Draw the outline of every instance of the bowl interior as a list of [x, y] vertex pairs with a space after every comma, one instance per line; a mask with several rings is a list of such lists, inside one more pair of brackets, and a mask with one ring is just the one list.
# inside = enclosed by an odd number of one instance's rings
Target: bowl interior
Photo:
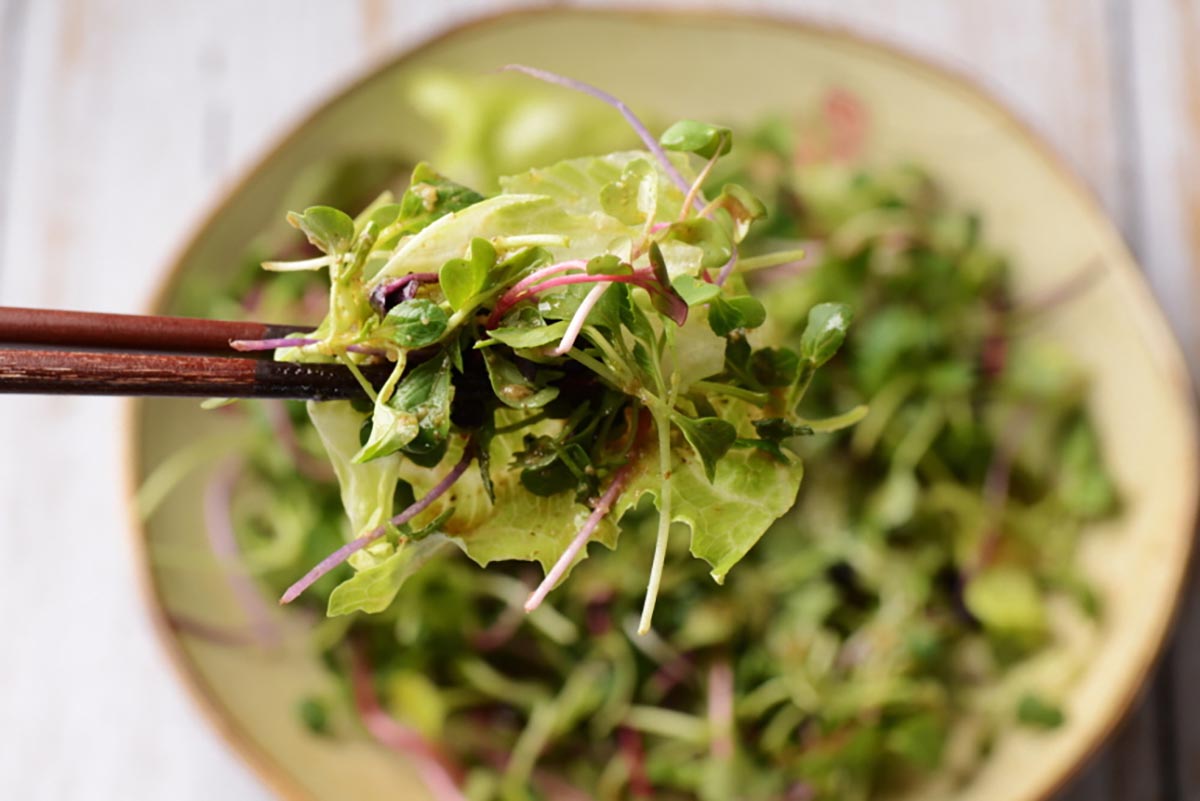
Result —
[[[1165, 634], [1188, 557], [1196, 493], [1195, 434], [1188, 381], [1182, 360], [1127, 251], [1093, 200], [1033, 138], [1002, 109], [952, 76], [895, 53], [851, 38], [784, 22], [740, 17], [553, 11], [500, 17], [460, 28], [402, 58], [321, 109], [270, 154], [207, 220], [181, 259], [159, 311], [183, 310], [227, 279], [253, 236], [281, 223], [283, 197], [294, 207], [308, 199], [296, 196], [292, 179], [305, 168], [354, 155], [417, 159], [432, 154], [436, 137], [405, 102], [405, 86], [417, 71], [434, 66], [483, 71], [517, 60], [592, 81], [656, 117], [751, 121], [769, 111], [810, 108], [830, 85], [843, 86], [862, 97], [871, 115], [870, 159], [909, 159], [928, 166], [957, 201], [982, 213], [988, 239], [1012, 255], [1020, 295], [1050, 286], [1092, 259], [1102, 262], [1106, 274], [1095, 288], [1057, 313], [1044, 329], [1089, 368], [1094, 378], [1093, 407], [1110, 463], [1129, 506], [1123, 519], [1088, 538], [1082, 556], [1108, 611], [1100, 631], [1079, 647], [1094, 649], [1069, 698], [1067, 725], [1051, 734], [1014, 733], [1003, 741], [966, 791], [954, 795], [974, 801], [1033, 799], [1049, 793], [1114, 724], [1137, 690]], [[213, 721], [285, 797], [384, 799], [425, 797], [405, 764], [365, 740], [317, 739], [296, 723], [296, 699], [327, 688], [328, 680], [304, 644], [300, 622], [283, 620], [291, 634], [277, 651], [223, 645], [186, 633], [177, 622], [240, 624], [243, 617], [220, 565], [207, 548], [202, 519], [203, 471], [193, 473], [167, 495], [139, 534], [139, 549], [156, 617], [184, 677]], [[135, 405], [132, 445], [135, 482], [196, 438], [236, 438], [227, 419], [188, 401], [154, 400]], [[925, 799], [948, 795], [945, 789], [925, 792]]]

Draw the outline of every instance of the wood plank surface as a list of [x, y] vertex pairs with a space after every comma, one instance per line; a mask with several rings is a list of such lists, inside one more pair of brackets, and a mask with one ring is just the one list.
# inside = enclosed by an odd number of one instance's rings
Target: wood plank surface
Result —
[[[147, 0], [0, 0], [0, 303], [130, 312], [142, 310], [165, 262], [209, 200], [308, 107], [367, 67], [426, 34], [500, 4], [479, 0], [429, 3], [376, 0], [342, 4], [295, 0], [158, 3]], [[3, 397], [0, 405], [0, 609], [9, 611], [0, 671], [0, 797], [44, 801], [63, 799], [266, 799], [268, 794], [207, 729], [174, 681], [140, 608], [125, 540], [124, 489], [120, 472], [93, 468], [119, 463], [120, 403], [104, 399]], [[1092, 186], [1142, 259], [1151, 282], [1197, 367], [1200, 349], [1195, 262], [1200, 246], [1200, 9], [1195, 0], [978, 0], [757, 0], [736, 7], [801, 15], [902, 45], [983, 83], [1036, 128]], [[1186, 712], [1200, 708], [1200, 691], [1190, 679], [1200, 671], [1200, 597], [1193, 591], [1184, 607], [1179, 636], [1157, 682], [1120, 734], [1061, 797], [1073, 801], [1200, 800], [1200, 728]], [[666, 3], [672, 5], [734, 6], [729, 3]]]

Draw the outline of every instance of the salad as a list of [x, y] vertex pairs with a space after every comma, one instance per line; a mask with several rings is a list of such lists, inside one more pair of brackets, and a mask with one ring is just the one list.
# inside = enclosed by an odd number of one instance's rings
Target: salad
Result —
[[[1086, 410], [1086, 375], [1036, 333], [1037, 318], [1085, 287], [1087, 275], [1050, 297], [1017, 302], [1001, 255], [987, 247], [978, 218], [954, 208], [925, 173], [911, 166], [860, 167], [857, 157], [870, 126], [851, 96], [836, 92], [814, 118], [773, 119], [736, 137], [725, 127], [684, 120], [655, 138], [623, 105], [592, 87], [525, 67], [516, 70], [611, 101], [631, 124], [642, 148], [571, 158], [500, 177], [502, 147], [448, 138], [455, 173], [473, 176], [477, 190], [419, 164], [402, 194], [363, 197], [385, 169], [341, 168], [325, 195], [361, 213], [316, 206], [288, 217], [316, 250], [267, 259], [268, 279], [255, 266], [217, 308], [293, 320], [320, 304], [324, 317], [307, 336], [234, 344], [291, 360], [338, 361], [363, 374], [365, 402], [245, 406], [262, 424], [241, 460], [214, 479], [209, 520], [216, 547], [237, 550], [262, 587], [327, 617], [313, 627], [313, 642], [346, 691], [298, 700], [298, 719], [317, 736], [351, 737], [340, 711], [350, 707], [370, 735], [409, 758], [436, 799], [862, 799], [924, 780], [965, 781], [1008, 726], [1056, 727], [1063, 719], [1060, 701], [1083, 662], [1074, 641], [1102, 612], [1072, 556], [1085, 523], [1114, 513], [1118, 502]], [[433, 75], [421, 91], [435, 116], [479, 82]], [[523, 88], [486, 107], [491, 131], [541, 97]], [[242, 593], [259, 641], [273, 636], [259, 596]], [[620, 143], [625, 130], [610, 126], [593, 135]], [[377, 388], [363, 372], [382, 367], [388, 378]]]

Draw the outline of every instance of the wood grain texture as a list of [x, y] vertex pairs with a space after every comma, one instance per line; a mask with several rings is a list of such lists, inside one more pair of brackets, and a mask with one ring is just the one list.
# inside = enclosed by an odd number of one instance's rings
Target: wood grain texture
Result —
[[[133, 312], [142, 310], [165, 262], [209, 200], [310, 105], [398, 47], [496, 4], [482, 0], [431, 3], [373, 0], [335, 6], [318, 0], [267, 0], [263, 2], [155, 3], [145, 0], [0, 0], [0, 303]], [[0, 397], [0, 609], [10, 610], [0, 671], [0, 797], [28, 799], [265, 799], [268, 795], [202, 724], [176, 685], [142, 614], [125, 545], [124, 488], [117, 470], [122, 433], [119, 403], [106, 399]], [[991, 0], [963, 4], [957, 0], [760, 0], [739, 6], [805, 16], [901, 44], [987, 85], [1044, 135], [1097, 192], [1137, 251], [1196, 367], [1200, 350], [1195, 263], [1200, 247], [1200, 11], [1193, 0], [1116, 0]], [[1175, 711], [1200, 709], [1200, 692], [1189, 679], [1200, 671], [1200, 602], [1194, 592], [1183, 612], [1180, 638], [1157, 686], [1114, 742], [1062, 797], [1074, 801], [1128, 801], [1164, 797], [1200, 798], [1200, 729]], [[666, 3], [730, 7], [730, 3]]]

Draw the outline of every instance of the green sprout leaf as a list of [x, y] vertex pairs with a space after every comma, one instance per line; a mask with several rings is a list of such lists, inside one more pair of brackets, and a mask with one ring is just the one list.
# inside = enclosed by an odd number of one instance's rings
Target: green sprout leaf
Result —
[[844, 342], [853, 314], [848, 305], [839, 303], [821, 303], [813, 307], [809, 313], [807, 325], [800, 339], [800, 356], [818, 368], [832, 358]]
[[721, 290], [716, 284], [700, 280], [690, 275], [682, 275], [675, 278], [672, 282], [672, 286], [677, 294], [691, 307], [705, 304], [720, 296]]
[[485, 199], [478, 193], [446, 178], [423, 162], [417, 165], [412, 174], [409, 187], [401, 198], [398, 219], [401, 225], [401, 234], [410, 234], [419, 232], [441, 217], [468, 207]]
[[416, 367], [403, 378], [388, 402], [391, 409], [397, 412], [414, 416], [418, 425], [416, 435], [399, 447], [411, 457], [440, 458], [440, 454], [450, 433], [450, 405], [454, 398], [454, 385], [451, 380], [450, 358], [444, 355]]
[[420, 423], [415, 415], [406, 411], [400, 411], [385, 403], [380, 403], [375, 406], [371, 419], [371, 430], [367, 441], [359, 452], [353, 458], [354, 463], [359, 464], [392, 454], [409, 444], [420, 432]]
[[778, 442], [792, 437], [812, 435], [814, 432], [811, 426], [795, 424], [781, 418], [767, 418], [753, 421], [753, 425], [758, 436], [762, 439], [773, 442]]
[[569, 321], [563, 320], [547, 325], [538, 325], [527, 327], [507, 327], [494, 329], [490, 333], [490, 337], [514, 349], [526, 349], [540, 347], [560, 340], [569, 326]]
[[1022, 723], [1029, 726], [1046, 730], [1050, 730], [1060, 727], [1065, 721], [1065, 715], [1060, 707], [1047, 701], [1035, 694], [1030, 693], [1022, 696], [1017, 706], [1017, 719]]
[[420, 348], [437, 342], [446, 330], [448, 318], [444, 310], [437, 304], [425, 298], [415, 298], [409, 301], [400, 303], [388, 312], [385, 320], [392, 325], [392, 339], [403, 348]]
[[621, 260], [618, 256], [611, 254], [606, 254], [588, 260], [586, 271], [590, 275], [630, 275], [634, 272], [631, 265]]
[[754, 379], [764, 387], [787, 387], [796, 379], [799, 369], [799, 357], [793, 350], [786, 348], [760, 348], [751, 354], [749, 367]]
[[724, 337], [739, 329], [752, 329], [760, 326], [766, 321], [766, 311], [762, 303], [751, 296], [744, 295], [727, 298], [717, 298], [710, 307], [709, 325], [718, 336]]
[[516, 409], [540, 409], [559, 395], [559, 388], [548, 383], [550, 379], [562, 374], [539, 370], [534, 380], [530, 380], [515, 364], [492, 348], [483, 349], [484, 359], [492, 389], [497, 398], [506, 406]]
[[736, 428], [730, 423], [720, 418], [712, 417], [693, 419], [674, 412], [672, 420], [701, 459], [705, 474], [710, 483], [714, 480], [717, 463], [729, 450], [737, 438]]
[[485, 288], [489, 273], [496, 264], [497, 256], [494, 246], [486, 239], [476, 238], [471, 241], [466, 259], [453, 259], [446, 262], [439, 272], [439, 283], [444, 294], [451, 307], [457, 311], [463, 308]]
[[732, 222], [733, 240], [740, 243], [746, 236], [752, 223], [766, 216], [766, 206], [748, 190], [738, 184], [726, 184], [719, 195], [710, 205], [728, 214]]
[[708, 269], [720, 268], [728, 262], [732, 255], [732, 241], [724, 228], [711, 220], [704, 218], [695, 218], [671, 224], [666, 233], [667, 238], [699, 247], [701, 251], [701, 267]]
[[306, 209], [303, 213], [289, 212], [287, 218], [289, 223], [303, 232], [310, 243], [326, 254], [335, 255], [348, 251], [353, 241], [355, 229], [353, 220], [344, 212], [328, 206], [314, 206]]
[[715, 155], [726, 155], [732, 147], [732, 131], [728, 128], [691, 120], [680, 120], [669, 127], [660, 137], [660, 143], [665, 149], [680, 152], [694, 153], [704, 158], [711, 158]]

